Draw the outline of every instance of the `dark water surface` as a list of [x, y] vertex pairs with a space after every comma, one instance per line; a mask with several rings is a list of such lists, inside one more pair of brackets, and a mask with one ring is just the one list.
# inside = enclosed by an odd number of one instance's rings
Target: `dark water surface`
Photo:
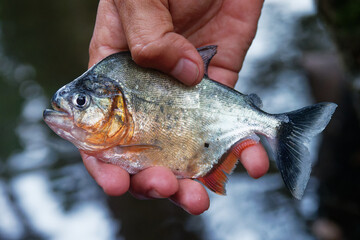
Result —
[[[88, 48], [96, 13], [97, 1], [44, 1], [21, 1], [1, 0], [0, 5], [0, 92], [1, 125], [0, 150], [0, 239], [190, 239], [243, 239], [247, 240], [268, 239], [316, 239], [310, 224], [316, 219], [318, 206], [317, 180], [312, 178], [303, 200], [299, 202], [289, 196], [277, 172], [272, 170], [270, 174], [259, 180], [250, 179], [240, 166], [230, 179], [227, 198], [211, 194], [211, 208], [201, 216], [191, 216], [166, 200], [140, 201], [127, 194], [120, 197], [107, 197], [89, 176], [75, 147], [56, 136], [42, 121], [42, 110], [49, 106], [51, 96], [60, 87], [77, 77], [87, 68]], [[285, 112], [313, 103], [311, 92], [301, 62], [304, 51], [334, 50], [317, 17], [311, 0], [296, 4], [273, 0], [265, 3], [258, 34], [244, 65], [237, 88], [244, 93], [257, 92], [263, 100], [265, 110], [272, 112]], [[313, 159], [316, 160], [318, 139], [311, 146]]]

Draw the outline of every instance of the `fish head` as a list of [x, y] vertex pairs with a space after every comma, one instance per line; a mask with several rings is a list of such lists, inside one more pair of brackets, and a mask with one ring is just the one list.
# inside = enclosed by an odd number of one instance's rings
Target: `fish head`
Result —
[[98, 76], [91, 74], [85, 74], [59, 89], [54, 95], [51, 102], [53, 110], [48, 109], [44, 111], [44, 119], [48, 126], [57, 134], [61, 137], [71, 142], [80, 149], [87, 151], [96, 151], [118, 145], [128, 141], [131, 137], [133, 128], [132, 119], [130, 114], [127, 110], [123, 94], [121, 88], [117, 82], [106, 77]]

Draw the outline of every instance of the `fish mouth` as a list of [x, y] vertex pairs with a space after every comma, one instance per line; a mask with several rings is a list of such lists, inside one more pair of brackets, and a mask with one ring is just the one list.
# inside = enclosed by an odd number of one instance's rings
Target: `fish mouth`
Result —
[[71, 110], [68, 105], [66, 101], [62, 98], [60, 98], [58, 93], [55, 93], [51, 101], [51, 105], [53, 109], [48, 109], [44, 110], [43, 114], [43, 118], [46, 124], [58, 135], [70, 141], [73, 137], [71, 132], [74, 128], [74, 121]]
[[72, 131], [74, 127], [73, 121], [71, 115], [64, 111], [59, 111], [51, 109], [45, 109], [43, 113], [43, 118], [45, 122], [56, 134], [65, 139], [69, 141], [73, 142], [74, 138], [72, 135]]
[[68, 129], [71, 121], [71, 117], [70, 116], [67, 112], [50, 109], [45, 109], [43, 113], [43, 118], [47, 125], [55, 131], [56, 128]]
[[71, 121], [71, 117], [70, 114], [63, 109], [57, 104], [53, 101], [51, 104], [53, 108], [54, 109], [45, 109], [43, 113], [43, 118], [46, 123], [51, 127], [49, 128], [58, 127], [63, 128], [68, 125], [69, 125], [69, 121]]

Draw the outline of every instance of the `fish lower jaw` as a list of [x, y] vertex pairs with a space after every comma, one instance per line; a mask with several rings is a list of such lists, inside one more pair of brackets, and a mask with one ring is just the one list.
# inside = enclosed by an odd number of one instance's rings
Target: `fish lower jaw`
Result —
[[43, 113], [43, 118], [47, 125], [54, 130], [55, 129], [60, 128], [69, 131], [70, 129], [73, 125], [73, 120], [71, 116], [67, 113], [65, 112], [48, 109], [46, 109]]
[[72, 126], [60, 126], [55, 124], [51, 124], [47, 122], [48, 126], [59, 136], [75, 145], [79, 150], [82, 150], [88, 152], [95, 152], [101, 150], [97, 146], [93, 146], [85, 141], [84, 133], [83, 130], [76, 128], [78, 127]]
[[[64, 112], [57, 111], [49, 109], [46, 109], [43, 113], [43, 118], [46, 124], [58, 135], [63, 138], [68, 139], [61, 135], [65, 135], [62, 133], [70, 133], [72, 129], [74, 126], [72, 117], [68, 114]], [[67, 135], [69, 134], [64, 134]]]

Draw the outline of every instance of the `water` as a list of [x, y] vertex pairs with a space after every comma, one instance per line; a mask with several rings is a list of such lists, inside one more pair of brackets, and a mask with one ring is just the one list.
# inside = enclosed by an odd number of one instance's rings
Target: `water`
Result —
[[[249, 240], [268, 239], [314, 239], [308, 227], [308, 222], [316, 217], [317, 206], [316, 180], [312, 178], [303, 200], [299, 202], [290, 197], [286, 191], [278, 173], [271, 173], [258, 180], [253, 180], [242, 171], [233, 174], [227, 187], [228, 197], [223, 197], [210, 193], [211, 208], [201, 216], [190, 216], [165, 200], [141, 202], [127, 195], [120, 198], [107, 198], [87, 173], [74, 146], [54, 135], [42, 121], [42, 112], [49, 104], [50, 96], [55, 90], [80, 74], [86, 69], [87, 51], [96, 6], [80, 0], [83, 5], [68, 0], [61, 8], [58, 4], [40, 1], [32, 6], [24, 2], [22, 9], [16, 9], [13, 2], [3, 2], [9, 11], [19, 15], [15, 18], [4, 12], [0, 17], [0, 43], [1, 123], [4, 130], [1, 136], [0, 177], [0, 239], [34, 238], [39, 239], [142, 239], [242, 239]], [[236, 89], [246, 93], [255, 92], [262, 98], [265, 110], [273, 113], [294, 110], [313, 102], [305, 75], [298, 63], [301, 53], [297, 42], [299, 21], [316, 13], [312, 0], [302, 1], [268, 0], [265, 4], [256, 39], [249, 52]], [[50, 20], [47, 25], [37, 27], [45, 17]], [[314, 160], [316, 156], [316, 140], [311, 147]], [[41, 17], [34, 15], [38, 5]], [[143, 231], [139, 231], [139, 226], [143, 226]]]

